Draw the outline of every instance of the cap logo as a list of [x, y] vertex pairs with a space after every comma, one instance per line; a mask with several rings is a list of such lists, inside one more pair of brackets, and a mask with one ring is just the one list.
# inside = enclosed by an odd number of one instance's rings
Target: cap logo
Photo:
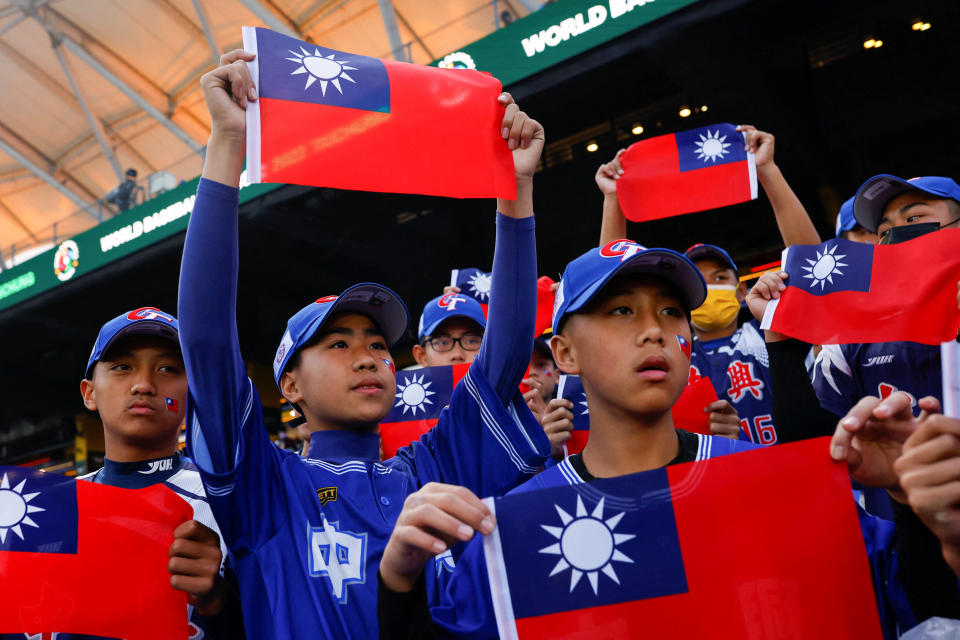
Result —
[[442, 296], [438, 301], [438, 305], [448, 311], [454, 311], [459, 303], [463, 302], [467, 302], [467, 298], [458, 295], [453, 293], [449, 293]]
[[293, 346], [293, 340], [289, 331], [286, 331], [277, 350], [273, 366], [275, 378], [279, 376], [284, 360], [284, 358]]
[[635, 242], [628, 240], [617, 240], [608, 244], [600, 249], [600, 256], [608, 258], [619, 258], [621, 262], [628, 260], [641, 251], [643, 251], [647, 248]]
[[319, 298], [314, 302], [317, 304], [321, 304], [335, 301], [339, 297], [334, 295], [326, 296]]
[[173, 318], [156, 308], [152, 307], [143, 307], [132, 311], [127, 315], [127, 319], [132, 321], [155, 320], [161, 319], [171, 323], [173, 322]]

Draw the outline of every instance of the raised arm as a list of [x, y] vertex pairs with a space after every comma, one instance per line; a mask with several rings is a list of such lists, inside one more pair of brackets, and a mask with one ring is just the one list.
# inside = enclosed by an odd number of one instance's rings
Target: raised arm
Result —
[[626, 238], [626, 219], [619, 205], [617, 190], [617, 183], [623, 174], [623, 170], [619, 160], [625, 149], [620, 149], [613, 160], [600, 166], [595, 176], [597, 185], [604, 196], [599, 246], [602, 247], [617, 240]]
[[771, 204], [785, 246], [796, 244], [819, 244], [821, 241], [814, 225], [805, 209], [774, 162], [774, 148], [775, 140], [772, 134], [757, 130], [753, 125], [741, 125], [736, 129], [744, 134], [747, 151], [754, 152], [758, 179]]
[[505, 92], [498, 100], [506, 107], [502, 125], [502, 134], [513, 154], [517, 191], [516, 200], [497, 199], [497, 232], [492, 274], [491, 293], [485, 337], [476, 363], [505, 406], [515, 395], [531, 355], [536, 309], [536, 279], [537, 275], [535, 229], [533, 214], [533, 177], [544, 143], [544, 131], [542, 126], [522, 112], [509, 94]]

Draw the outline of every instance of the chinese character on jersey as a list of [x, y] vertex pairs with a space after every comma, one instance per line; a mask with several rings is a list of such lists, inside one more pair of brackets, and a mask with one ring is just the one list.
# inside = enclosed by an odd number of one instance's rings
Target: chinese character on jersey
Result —
[[727, 374], [730, 379], [731, 387], [726, 391], [734, 402], [739, 402], [747, 392], [757, 399], [762, 399], [763, 395], [762, 390], [765, 387], [763, 381], [754, 376], [753, 363], [734, 360], [729, 366], [727, 370]]
[[310, 534], [310, 572], [312, 576], [329, 576], [332, 592], [342, 605], [347, 602], [347, 585], [354, 583], [363, 583], [365, 579], [366, 534], [357, 534], [346, 531], [338, 531], [336, 527], [339, 523], [328, 521], [324, 516], [321, 528], [311, 527]]

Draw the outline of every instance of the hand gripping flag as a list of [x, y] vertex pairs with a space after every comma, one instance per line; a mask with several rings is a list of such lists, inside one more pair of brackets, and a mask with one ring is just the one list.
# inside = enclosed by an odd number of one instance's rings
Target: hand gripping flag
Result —
[[882, 638], [866, 553], [845, 466], [830, 460], [826, 437], [625, 476], [486, 499], [497, 519], [497, 529], [484, 539], [484, 554], [501, 638], [698, 638], [729, 639], [845, 638], [874, 639]]
[[624, 172], [617, 184], [618, 201], [625, 216], [632, 221], [646, 221], [727, 206], [757, 198], [757, 184], [754, 154], [744, 151], [745, 140], [732, 124], [722, 123], [686, 131], [642, 140], [630, 146], [620, 159]]
[[[672, 415], [674, 426], [691, 432], [709, 435], [709, 415], [704, 409], [718, 398], [709, 378], [701, 378], [687, 384], [672, 409]], [[558, 384], [557, 394], [559, 398], [567, 399], [573, 403], [574, 427], [570, 437], [564, 445], [567, 455], [578, 453], [582, 451], [589, 438], [589, 410], [584, 390], [579, 375], [561, 375]]]
[[417, 440], [436, 425], [443, 409], [449, 404], [454, 388], [466, 374], [470, 364], [453, 365], [429, 367], [407, 371], [398, 371], [396, 377], [397, 387], [395, 405], [380, 425], [380, 431], [383, 455], [385, 459], [395, 456], [399, 449]]
[[477, 268], [465, 268], [463, 269], [452, 269], [450, 285], [459, 288], [462, 294], [470, 297], [480, 303], [486, 317], [492, 289], [492, 273], [483, 271]]
[[412, 193], [458, 197], [492, 197], [515, 198], [515, 181], [512, 154], [500, 134], [504, 108], [496, 101], [502, 90], [499, 80], [478, 71], [442, 69], [378, 59], [317, 46], [262, 28], [242, 27], [244, 48], [258, 56], [249, 66], [260, 99], [247, 107], [247, 160], [249, 182], [279, 182], [381, 192]]
[[169, 584], [168, 552], [176, 526], [193, 517], [191, 506], [170, 490], [159, 485], [140, 490], [121, 489], [19, 467], [0, 467], [0, 632], [39, 634], [57, 632], [124, 638], [128, 640], [187, 638], [188, 629], [186, 592], [174, 590]]
[[888, 245], [871, 245], [833, 238], [820, 245], [794, 245], [784, 250], [783, 265], [789, 276], [786, 289], [778, 300], [771, 301], [767, 306], [761, 326], [813, 344], [831, 344], [909, 341], [933, 345], [955, 339], [960, 321], [957, 300], [957, 284], [960, 279], [960, 230], [943, 229], [900, 244]]

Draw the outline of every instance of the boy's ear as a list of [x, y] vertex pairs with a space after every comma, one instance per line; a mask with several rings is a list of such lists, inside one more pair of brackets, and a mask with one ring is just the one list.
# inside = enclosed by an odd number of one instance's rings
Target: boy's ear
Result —
[[418, 365], [423, 366], [427, 366], [427, 360], [425, 348], [419, 344], [415, 344], [412, 349], [413, 355]]
[[84, 404], [87, 409], [93, 411], [97, 411], [96, 402], [94, 396], [94, 381], [87, 379], [83, 379], [80, 384], [80, 389]]
[[284, 371], [280, 380], [280, 387], [282, 396], [290, 403], [298, 403], [304, 398], [299, 389], [298, 381], [296, 375], [291, 371]]
[[576, 352], [572, 343], [569, 337], [558, 333], [551, 338], [550, 345], [557, 368], [566, 374], [575, 375], [580, 375], [580, 370], [576, 358]]

